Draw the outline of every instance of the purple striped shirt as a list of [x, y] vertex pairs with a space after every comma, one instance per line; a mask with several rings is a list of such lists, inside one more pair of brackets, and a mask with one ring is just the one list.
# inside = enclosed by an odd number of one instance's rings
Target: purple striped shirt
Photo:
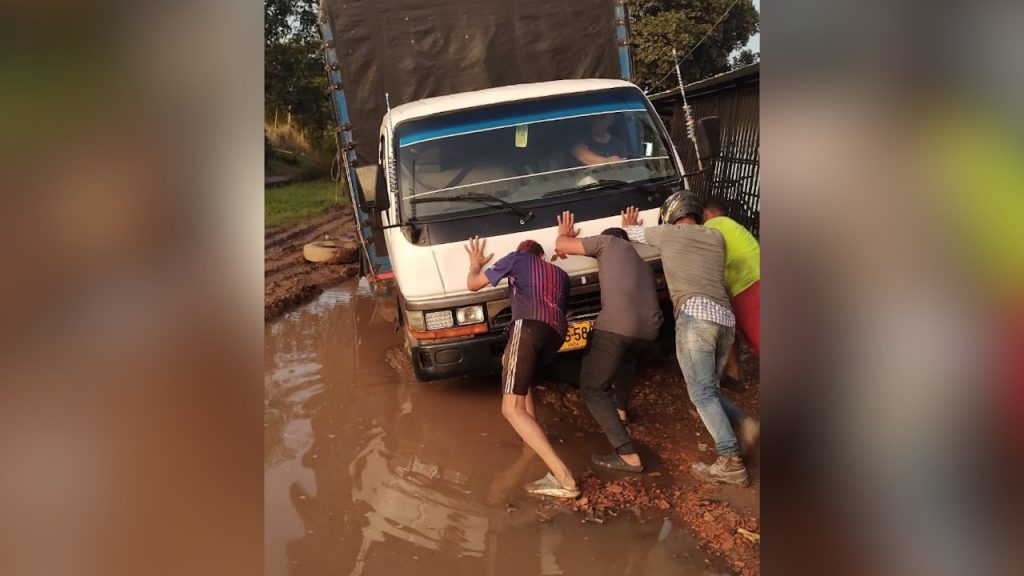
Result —
[[520, 319], [536, 320], [549, 324], [560, 336], [567, 332], [566, 312], [570, 285], [568, 274], [560, 268], [531, 253], [523, 252], [511, 252], [483, 272], [494, 287], [504, 278], [508, 276], [513, 321]]

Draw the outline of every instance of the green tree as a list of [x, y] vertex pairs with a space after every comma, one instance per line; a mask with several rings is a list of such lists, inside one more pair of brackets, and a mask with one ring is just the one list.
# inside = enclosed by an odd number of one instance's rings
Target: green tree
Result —
[[265, 116], [270, 121], [280, 112], [290, 113], [293, 121], [311, 137], [311, 141], [319, 143], [333, 121], [332, 103], [327, 96], [328, 83], [320, 47], [320, 38], [318, 30], [318, 4], [316, 0], [264, 0], [265, 8]]
[[[730, 70], [730, 54], [743, 47], [758, 30], [759, 16], [751, 0], [636, 0], [630, 4], [631, 16], [635, 19], [632, 25], [632, 37], [636, 67], [636, 83], [646, 90], [657, 91], [671, 88], [677, 84], [673, 67], [672, 48], [677, 50], [683, 82], [688, 83]], [[728, 14], [716, 25], [728, 9]]]
[[731, 68], [734, 69], [740, 68], [754, 63], [760, 60], [759, 52], [753, 52], [749, 49], [743, 49], [732, 57], [731, 62]]

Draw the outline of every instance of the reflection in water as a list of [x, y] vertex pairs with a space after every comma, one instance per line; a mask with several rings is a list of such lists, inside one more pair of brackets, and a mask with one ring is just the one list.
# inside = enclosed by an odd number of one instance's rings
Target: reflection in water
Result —
[[363, 545], [352, 574], [362, 574], [367, 551], [372, 543], [386, 541], [386, 536], [404, 540], [422, 549], [449, 552], [456, 556], [483, 557], [489, 522], [486, 508], [465, 497], [467, 477], [457, 471], [443, 470], [435, 464], [407, 454], [398, 454], [388, 459], [382, 438], [376, 438], [360, 455], [359, 462], [366, 462], [355, 482], [353, 497], [357, 505], [365, 504], [368, 525], [363, 528]]
[[[521, 484], [544, 472], [543, 464], [501, 423], [497, 383], [489, 379], [423, 384], [415, 382], [407, 365], [402, 365], [401, 336], [395, 332], [393, 299], [374, 299], [364, 284], [351, 281], [265, 327], [265, 569], [267, 574], [410, 575], [500, 575], [585, 573], [589, 575], [705, 574], [706, 563], [695, 547], [668, 524], [618, 519], [603, 525], [582, 524], [573, 514], [538, 514], [537, 503], [522, 493]], [[576, 438], [571, 423], [560, 423], [571, 428], [550, 431], [574, 440], [571, 465], [581, 469], [590, 453], [602, 446], [600, 437]]]
[[540, 562], [540, 572], [541, 576], [553, 576], [563, 574], [563, 570], [559, 567], [555, 552], [562, 540], [562, 536], [561, 531], [558, 527], [551, 524], [546, 523], [541, 525], [540, 534], [540, 547], [541, 551]]

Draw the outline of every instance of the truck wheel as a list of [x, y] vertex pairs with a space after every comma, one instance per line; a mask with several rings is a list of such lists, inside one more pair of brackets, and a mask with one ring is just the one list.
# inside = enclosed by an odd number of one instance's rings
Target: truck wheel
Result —
[[354, 242], [349, 242], [333, 240], [319, 240], [306, 244], [303, 249], [303, 254], [305, 259], [310, 262], [319, 263], [349, 263], [356, 262], [359, 257], [359, 250], [358, 245]]
[[417, 381], [421, 383], [425, 383], [431, 380], [427, 375], [423, 373], [415, 360], [413, 358], [412, 364], [414, 375]]
[[360, 266], [359, 277], [364, 277], [369, 275], [372, 269], [368, 260], [368, 257], [365, 250], [359, 248], [358, 253], [358, 259]]
[[421, 371], [419, 364], [413, 356], [412, 349], [412, 343], [407, 333], [403, 339], [403, 350], [407, 358], [408, 358], [413, 369], [413, 373], [417, 381], [422, 383], [424, 382], [428, 382], [432, 379]]

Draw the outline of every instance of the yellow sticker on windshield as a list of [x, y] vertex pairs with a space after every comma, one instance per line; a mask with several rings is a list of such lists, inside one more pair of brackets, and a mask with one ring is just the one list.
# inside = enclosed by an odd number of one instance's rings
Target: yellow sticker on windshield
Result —
[[517, 125], [515, 135], [515, 147], [520, 148], [524, 148], [527, 146], [528, 134], [528, 125]]

